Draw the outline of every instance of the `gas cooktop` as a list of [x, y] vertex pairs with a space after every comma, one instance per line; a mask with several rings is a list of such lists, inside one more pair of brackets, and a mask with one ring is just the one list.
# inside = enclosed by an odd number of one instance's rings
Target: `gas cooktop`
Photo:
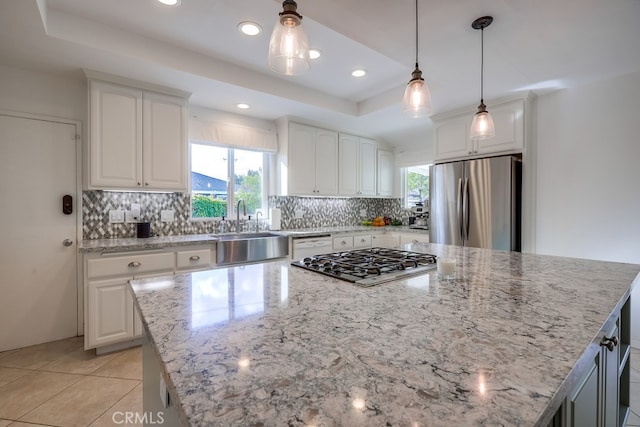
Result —
[[291, 265], [353, 283], [359, 286], [368, 287], [414, 275], [422, 274], [436, 268], [436, 255], [399, 250], [375, 247], [370, 248], [316, 255], [292, 262]]

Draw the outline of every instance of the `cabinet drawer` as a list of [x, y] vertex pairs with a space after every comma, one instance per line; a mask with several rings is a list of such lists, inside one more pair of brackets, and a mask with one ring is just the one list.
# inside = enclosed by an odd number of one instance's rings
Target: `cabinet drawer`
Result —
[[353, 244], [355, 248], [360, 248], [371, 247], [372, 242], [371, 235], [357, 235], [353, 236]]
[[353, 236], [346, 236], [342, 237], [334, 237], [333, 240], [333, 250], [351, 249], [354, 245], [354, 241]]
[[199, 250], [180, 251], [176, 253], [176, 269], [193, 269], [204, 268], [210, 266], [211, 258], [211, 249], [201, 249]]
[[137, 254], [129, 254], [125, 256], [116, 256], [97, 259], [91, 259], [87, 260], [87, 277], [92, 278], [114, 276], [135, 276], [141, 274], [160, 271], [173, 271], [174, 267], [174, 253]]

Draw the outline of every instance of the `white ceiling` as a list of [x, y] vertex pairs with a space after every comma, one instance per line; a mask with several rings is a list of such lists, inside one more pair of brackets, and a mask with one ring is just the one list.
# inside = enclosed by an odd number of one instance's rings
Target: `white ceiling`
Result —
[[[311, 45], [322, 52], [321, 58], [312, 62], [311, 70], [304, 76], [281, 76], [268, 71], [266, 54], [270, 35], [282, 2], [269, 0], [182, 0], [181, 7], [166, 7], [153, 0], [0, 0], [0, 64], [82, 77], [82, 67], [190, 91], [191, 104], [271, 120], [288, 115], [347, 132], [383, 139], [394, 145], [414, 145], [431, 133], [431, 119], [407, 119], [400, 115], [401, 99], [415, 62], [415, 3], [411, 0], [297, 0]], [[463, 106], [474, 105], [479, 102], [480, 33], [469, 26], [479, 16], [492, 15], [495, 21], [485, 32], [485, 100], [529, 89], [542, 93], [640, 70], [640, 0], [482, 0], [420, 0], [420, 67], [432, 93], [433, 114]], [[258, 22], [264, 30], [260, 36], [252, 39], [237, 32], [237, 23], [247, 20]], [[369, 72], [363, 79], [354, 79], [349, 73], [360, 66]], [[241, 112], [234, 106], [241, 101], [253, 107]]]

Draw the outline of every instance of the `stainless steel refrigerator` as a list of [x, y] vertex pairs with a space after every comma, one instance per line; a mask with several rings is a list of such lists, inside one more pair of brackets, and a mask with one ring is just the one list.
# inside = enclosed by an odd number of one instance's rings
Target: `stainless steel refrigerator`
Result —
[[521, 212], [522, 162], [515, 156], [501, 156], [488, 158], [437, 164], [430, 167], [430, 242], [437, 243], [512, 251], [521, 251]]

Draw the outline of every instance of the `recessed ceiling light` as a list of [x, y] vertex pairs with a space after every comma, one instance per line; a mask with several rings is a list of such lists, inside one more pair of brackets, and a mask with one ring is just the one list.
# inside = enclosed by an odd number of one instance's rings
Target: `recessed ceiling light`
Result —
[[316, 59], [320, 57], [321, 55], [320, 51], [316, 49], [310, 49], [309, 52], [309, 56], [311, 60]]
[[356, 78], [362, 77], [366, 75], [366, 70], [362, 69], [356, 69], [351, 73], [353, 77], [358, 77]]
[[156, 0], [163, 4], [169, 6], [179, 6], [181, 2], [181, 0]]
[[242, 109], [246, 109], [250, 108], [250, 105], [245, 103], [238, 103], [237, 106], [237, 108]]
[[257, 23], [248, 21], [243, 21], [238, 24], [238, 28], [243, 34], [251, 36], [255, 36], [261, 33], [262, 29]]

